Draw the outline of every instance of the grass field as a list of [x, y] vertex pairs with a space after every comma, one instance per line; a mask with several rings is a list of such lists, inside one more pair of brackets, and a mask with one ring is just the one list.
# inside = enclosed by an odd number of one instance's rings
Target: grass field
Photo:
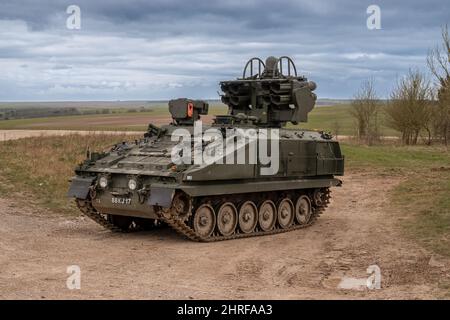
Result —
[[[0, 130], [11, 129], [23, 129], [46, 130], [50, 129], [79, 130], [86, 130], [91, 131], [95, 130], [112, 131], [142, 131], [146, 130], [150, 122], [159, 125], [168, 124], [170, 121], [170, 115], [167, 107], [155, 107], [149, 112], [131, 112], [107, 114], [83, 115], [40, 118], [26, 119], [6, 120], [0, 121]], [[226, 114], [226, 108], [212, 105], [209, 112], [211, 115], [222, 114]], [[210, 121], [211, 117], [206, 117], [205, 119]]]
[[[352, 136], [356, 135], [356, 131], [355, 120], [350, 115], [350, 111], [351, 105], [342, 104], [340, 105], [326, 106], [314, 108], [312, 112], [308, 116], [308, 122], [299, 124], [298, 127], [316, 130], [322, 130], [332, 132], [333, 134], [344, 135], [350, 135]], [[379, 116], [380, 130], [380, 134], [384, 136], [397, 136], [398, 132], [383, 125], [385, 116], [384, 112], [380, 112]]]
[[43, 130], [52, 129], [57, 130], [61, 129], [66, 130], [86, 130], [91, 131], [95, 130], [112, 131], [138, 131], [145, 130], [151, 118], [158, 123], [167, 118], [165, 110], [155, 109], [155, 111], [149, 112], [129, 113], [111, 114], [103, 115], [99, 114], [93, 115], [85, 115], [69, 116], [42, 118], [8, 120], [0, 121], [0, 129], [26, 129]]
[[[150, 112], [143, 112], [88, 115], [28, 119], [8, 120], [0, 121], [0, 129], [38, 129], [42, 130], [53, 129], [80, 130], [99, 130], [136, 131], [145, 130], [150, 122], [158, 125], [167, 124], [170, 120], [170, 116], [166, 107], [156, 107]], [[355, 135], [355, 126], [354, 121], [349, 115], [350, 105], [339, 104], [337, 105], [316, 107], [309, 115], [308, 123], [302, 123], [295, 127], [309, 129], [329, 131], [334, 134], [345, 135]], [[209, 113], [211, 115], [226, 114], [226, 108], [222, 105], [211, 105]], [[380, 126], [381, 135], [390, 136], [398, 136], [397, 132], [385, 126]], [[380, 113], [380, 123], [383, 122], [384, 114]], [[212, 117], [205, 117], [206, 121], [210, 121]], [[293, 124], [287, 127], [294, 127]]]

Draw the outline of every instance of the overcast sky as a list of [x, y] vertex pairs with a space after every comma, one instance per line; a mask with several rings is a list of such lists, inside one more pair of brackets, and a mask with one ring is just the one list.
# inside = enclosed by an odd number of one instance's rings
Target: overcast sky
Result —
[[[317, 82], [319, 98], [350, 98], [363, 80], [373, 76], [380, 96], [386, 96], [396, 80], [413, 67], [426, 70], [426, 56], [429, 49], [440, 42], [440, 26], [449, 22], [450, 8], [448, 0], [377, 1], [373, 0], [334, 1], [306, 0], [267, 1], [263, 0], [127, 0], [92, 1], [70, 0], [10, 1], [0, 0], [0, 100], [155, 100], [186, 96], [194, 98], [217, 98], [218, 82], [239, 77], [246, 60], [254, 56], [288, 55], [293, 58], [300, 73]], [[81, 30], [69, 30], [66, 26], [67, 15], [66, 8], [73, 3], [81, 8]], [[381, 7], [381, 30], [369, 30], [366, 25], [367, 15], [366, 10], [371, 3]]]

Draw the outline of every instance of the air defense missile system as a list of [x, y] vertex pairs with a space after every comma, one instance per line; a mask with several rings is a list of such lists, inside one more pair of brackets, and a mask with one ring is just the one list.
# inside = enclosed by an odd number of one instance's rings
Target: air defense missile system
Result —
[[220, 82], [222, 102], [228, 106], [228, 114], [216, 116], [211, 124], [201, 123], [201, 116], [208, 114], [208, 103], [200, 100], [178, 99], [169, 101], [169, 110], [172, 116], [172, 123], [159, 127], [151, 124], [141, 140], [130, 143], [119, 143], [107, 152], [93, 152], [77, 167], [68, 192], [83, 213], [101, 225], [115, 231], [127, 231], [152, 228], [164, 223], [193, 241], [214, 241], [280, 233], [310, 226], [323, 213], [330, 201], [330, 188], [342, 184], [336, 177], [344, 174], [344, 159], [338, 143], [329, 133], [284, 127], [289, 123], [296, 125], [306, 121], [315, 104], [316, 96], [313, 92], [317, 85], [298, 74], [293, 61], [288, 57], [268, 57], [265, 62], [258, 58], [250, 59], [245, 66], [242, 78]]

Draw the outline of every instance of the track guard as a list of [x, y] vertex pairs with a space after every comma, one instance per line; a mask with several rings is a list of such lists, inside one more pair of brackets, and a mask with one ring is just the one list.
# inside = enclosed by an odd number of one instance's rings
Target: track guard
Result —
[[169, 208], [171, 205], [173, 197], [175, 193], [175, 190], [170, 188], [162, 187], [151, 187], [150, 190], [150, 195], [147, 202], [150, 205], [160, 206], [164, 208]]
[[67, 192], [67, 197], [74, 198], [83, 199], [84, 201], [87, 197], [89, 193], [89, 189], [96, 177], [74, 177], [70, 186], [68, 193]]

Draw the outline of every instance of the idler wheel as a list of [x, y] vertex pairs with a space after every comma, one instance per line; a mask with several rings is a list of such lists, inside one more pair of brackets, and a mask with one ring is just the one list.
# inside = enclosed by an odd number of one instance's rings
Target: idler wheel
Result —
[[285, 229], [291, 226], [294, 220], [294, 206], [292, 202], [289, 198], [283, 198], [285, 199], [281, 200], [278, 206], [278, 221], [280, 226], [284, 229]]
[[244, 233], [248, 234], [253, 232], [255, 228], [258, 221], [258, 211], [256, 205], [251, 201], [247, 201], [241, 205], [239, 212], [239, 224], [240, 230]]
[[190, 199], [186, 194], [182, 193], [177, 193], [174, 198], [172, 204], [172, 208], [177, 216], [183, 219], [186, 219], [191, 211], [192, 207], [192, 204]]
[[322, 193], [321, 189], [316, 189], [313, 194], [314, 205], [315, 204], [317, 206], [321, 206], [323, 203], [323, 191]]
[[202, 237], [209, 237], [215, 229], [216, 219], [214, 210], [211, 206], [207, 204], [203, 204], [196, 210], [193, 221], [193, 227], [195, 232]]
[[311, 202], [308, 196], [304, 195], [301, 195], [298, 199], [296, 203], [295, 210], [295, 214], [297, 222], [301, 225], [307, 224], [310, 220], [312, 213], [312, 209]]
[[272, 230], [275, 225], [277, 219], [276, 208], [275, 204], [271, 201], [270, 200], [266, 200], [260, 205], [259, 212], [259, 217], [258, 219], [260, 228], [264, 231], [268, 231]]
[[220, 206], [217, 216], [217, 226], [220, 233], [224, 236], [228, 236], [232, 235], [235, 231], [237, 224], [238, 220], [237, 211], [236, 207], [230, 202], [226, 202]]

